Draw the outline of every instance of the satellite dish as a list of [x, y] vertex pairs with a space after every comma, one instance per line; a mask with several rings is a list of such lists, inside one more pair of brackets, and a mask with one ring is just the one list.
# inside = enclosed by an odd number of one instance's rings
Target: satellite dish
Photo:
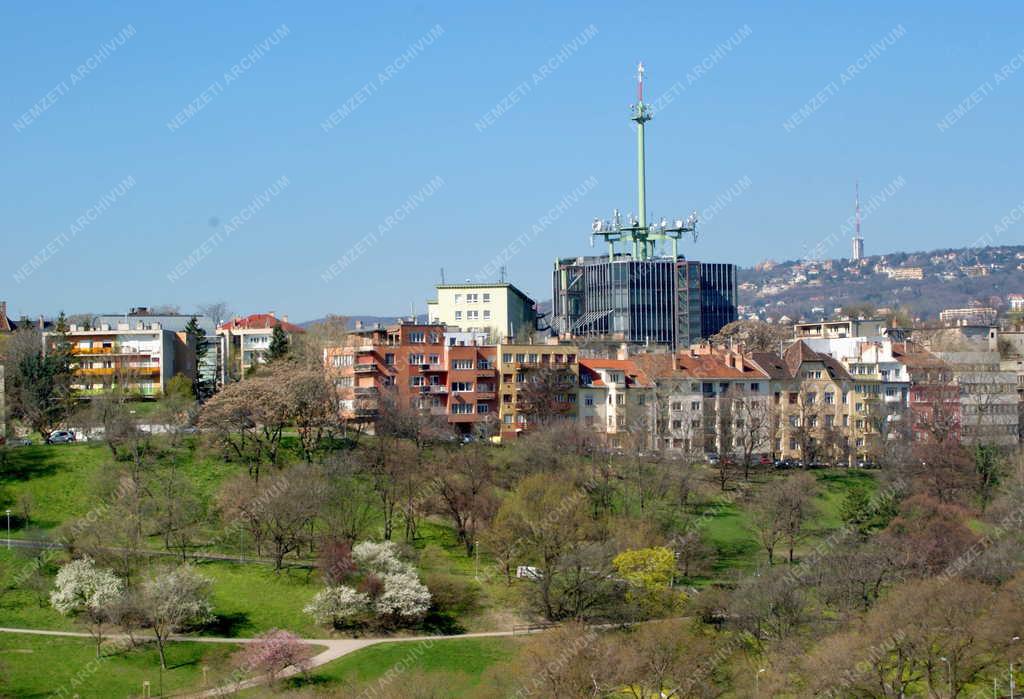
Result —
[[595, 233], [600, 232], [602, 228], [602, 224], [601, 219], [595, 218], [592, 224], [592, 231]]

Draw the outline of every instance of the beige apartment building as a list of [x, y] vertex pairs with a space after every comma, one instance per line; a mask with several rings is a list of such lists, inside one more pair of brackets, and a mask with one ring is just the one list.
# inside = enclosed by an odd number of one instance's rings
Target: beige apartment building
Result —
[[436, 298], [427, 303], [427, 314], [428, 322], [457, 328], [466, 332], [486, 332], [492, 342], [507, 341], [518, 339], [525, 340], [536, 327], [537, 312], [535, 302], [519, 289], [510, 283], [482, 284], [468, 283], [461, 284], [441, 284], [436, 286]]

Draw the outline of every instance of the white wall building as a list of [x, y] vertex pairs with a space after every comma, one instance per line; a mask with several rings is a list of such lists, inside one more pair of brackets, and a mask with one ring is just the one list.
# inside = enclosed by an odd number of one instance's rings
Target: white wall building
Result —
[[462, 284], [441, 284], [436, 286], [436, 298], [427, 303], [427, 315], [429, 323], [440, 323], [469, 332], [487, 332], [493, 341], [501, 341], [523, 337], [536, 327], [536, 303], [513, 285], [508, 283], [480, 284], [467, 282]]

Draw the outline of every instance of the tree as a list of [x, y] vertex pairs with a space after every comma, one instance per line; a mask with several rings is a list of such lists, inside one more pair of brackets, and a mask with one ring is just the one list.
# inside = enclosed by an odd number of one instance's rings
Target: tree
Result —
[[88, 620], [90, 633], [96, 642], [96, 657], [100, 658], [100, 649], [104, 636], [104, 626], [113, 618], [113, 611], [124, 595], [124, 582], [110, 571], [96, 568], [91, 558], [83, 557], [62, 566], [55, 579], [55, 588], [50, 597], [51, 605], [63, 615], [74, 614], [84, 614]]
[[791, 337], [786, 328], [778, 325], [766, 323], [760, 320], [742, 319], [727, 324], [715, 335], [710, 338], [713, 344], [726, 344], [732, 342], [741, 344], [746, 351], [759, 352], [778, 352], [781, 343], [788, 341]]
[[234, 457], [247, 464], [249, 475], [258, 482], [262, 463], [268, 462], [276, 465], [284, 429], [291, 419], [287, 388], [271, 370], [245, 381], [230, 384], [204, 404], [200, 413], [199, 426], [208, 432], [211, 439], [222, 448], [226, 455]]
[[279, 674], [290, 667], [295, 667], [304, 674], [308, 666], [308, 662], [312, 654], [311, 648], [296, 635], [288, 631], [273, 629], [258, 636], [250, 643], [245, 644], [242, 649], [232, 656], [232, 662], [237, 669], [247, 674], [256, 673], [274, 681]]
[[383, 591], [374, 601], [373, 606], [376, 613], [394, 622], [409, 622], [420, 618], [430, 609], [431, 595], [426, 586], [421, 583], [412, 570], [382, 575]]
[[571, 371], [562, 368], [545, 367], [536, 369], [526, 369], [524, 381], [518, 384], [518, 397], [521, 404], [521, 412], [527, 416], [529, 425], [543, 425], [567, 414], [572, 410], [573, 404], [569, 402], [568, 395], [575, 387], [575, 378]]
[[303, 611], [312, 617], [317, 624], [328, 625], [334, 628], [339, 628], [346, 622], [352, 623], [370, 610], [370, 600], [368, 595], [345, 585], [338, 585], [323, 589], [316, 594], [311, 602], [304, 607]]
[[673, 551], [665, 547], [656, 547], [623, 551], [614, 557], [612, 563], [619, 574], [630, 586], [630, 590], [627, 594], [627, 600], [636, 603], [646, 618], [677, 611], [685, 596], [672, 590], [676, 563]]
[[157, 573], [142, 584], [140, 591], [140, 608], [156, 639], [162, 668], [166, 669], [165, 645], [169, 637], [184, 629], [206, 623], [213, 618], [210, 590], [211, 580], [197, 573], [189, 566], [183, 566]]
[[211, 382], [202, 375], [204, 361], [209, 352], [209, 341], [205, 330], [199, 325], [197, 315], [192, 315], [184, 329], [186, 336], [193, 346], [196, 360], [195, 375], [192, 385], [193, 394], [198, 400], [203, 400], [213, 393], [213, 388], [210, 384]]
[[586, 493], [574, 487], [572, 483], [549, 474], [537, 474], [523, 479], [503, 503], [492, 526], [508, 529], [500, 538], [519, 542], [517, 548], [521, 557], [539, 567], [538, 589], [541, 609], [546, 618], [552, 621], [563, 616], [565, 612], [557, 595], [556, 583], [563, 572], [561, 568], [565, 555], [579, 546], [587, 537], [589, 523], [586, 513], [587, 500]]
[[436, 495], [434, 499], [434, 510], [451, 518], [457, 538], [463, 545], [467, 556], [471, 556], [475, 548], [478, 530], [492, 517], [497, 508], [497, 499], [494, 493], [495, 468], [489, 454], [474, 446], [466, 446], [453, 453], [441, 453], [429, 466], [431, 484]]
[[325, 495], [324, 480], [319, 471], [313, 467], [306, 465], [296, 467], [275, 477], [263, 498], [263, 519], [266, 539], [272, 547], [272, 554], [275, 564], [275, 571], [281, 570], [286, 555], [299, 551], [302, 546], [313, 541], [312, 526], [320, 511]]
[[198, 308], [200, 314], [210, 318], [215, 327], [219, 326], [230, 317], [232, 313], [227, 303], [222, 301], [199, 305]]
[[282, 359], [289, 354], [290, 344], [289, 337], [278, 322], [273, 328], [271, 335], [271, 339], [266, 354], [267, 361], [273, 361]]
[[735, 428], [734, 443], [740, 447], [744, 469], [744, 479], [748, 481], [754, 453], [760, 450], [769, 451], [772, 438], [774, 434], [778, 419], [773, 405], [768, 397], [747, 394], [734, 397], [732, 401], [731, 410]]
[[805, 528], [808, 520], [813, 513], [813, 498], [817, 489], [817, 482], [814, 476], [808, 473], [799, 473], [785, 479], [779, 490], [777, 498], [778, 508], [783, 518], [783, 531], [788, 547], [788, 559], [790, 563], [794, 563], [794, 551], [796, 544], [806, 536]]
[[70, 349], [70, 342], [66, 339], [67, 325], [65, 320], [51, 341], [45, 351], [41, 334], [32, 326], [20, 327], [8, 341], [5, 348], [7, 366], [13, 369], [8, 376], [6, 389], [12, 416], [22, 419], [45, 438], [65, 420], [74, 403], [74, 396], [71, 386], [72, 372]]

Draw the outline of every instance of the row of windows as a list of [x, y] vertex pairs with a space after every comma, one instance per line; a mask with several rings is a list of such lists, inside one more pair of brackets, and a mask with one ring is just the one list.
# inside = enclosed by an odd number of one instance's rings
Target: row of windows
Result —
[[[491, 294], [486, 292], [481, 294], [475, 293], [469, 293], [465, 294], [459, 293], [454, 294], [454, 304], [469, 303], [476, 303], [482, 299], [482, 303], [489, 303], [491, 300]], [[456, 315], [458, 318], [458, 313]]]
[[551, 362], [557, 364], [567, 363], [574, 364], [576, 360], [576, 354], [570, 354], [564, 355], [560, 353], [503, 353], [502, 360], [505, 363], [517, 362], [521, 363], [525, 362], [532, 363], [546, 363]]
[[[466, 313], [466, 320], [470, 321], [479, 320], [480, 318], [480, 312], [475, 310], [468, 310]], [[457, 309], [454, 313], [454, 317], [456, 321], [462, 321], [463, 312]], [[482, 316], [483, 320], [487, 320], [491, 319], [491, 314], [490, 310], [484, 310]]]

